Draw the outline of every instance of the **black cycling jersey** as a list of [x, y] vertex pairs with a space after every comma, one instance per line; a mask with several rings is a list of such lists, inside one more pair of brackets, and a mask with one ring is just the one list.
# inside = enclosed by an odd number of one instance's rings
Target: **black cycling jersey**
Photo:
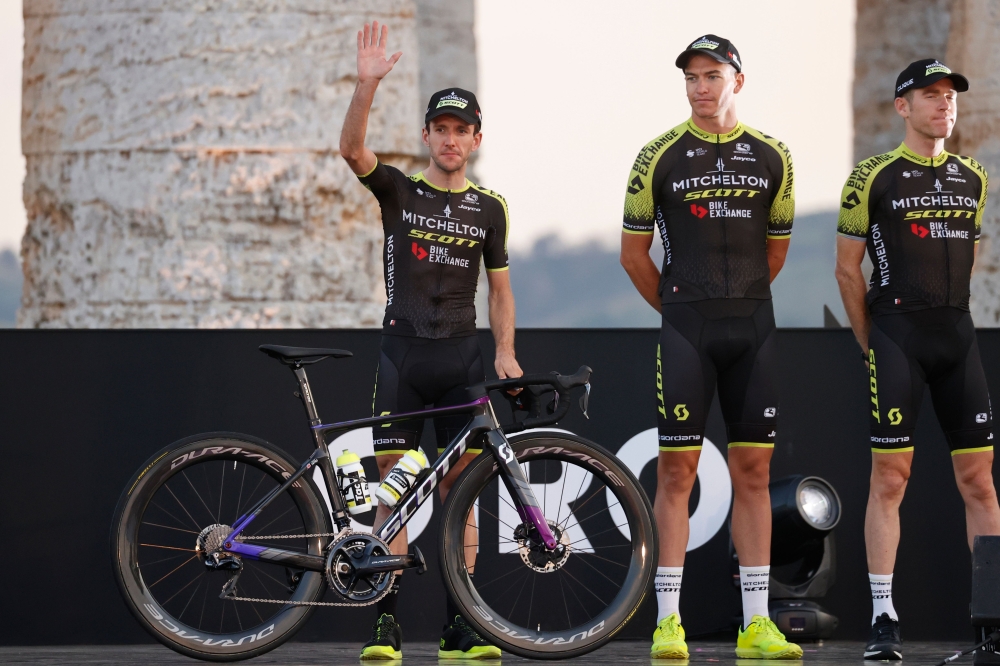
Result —
[[843, 236], [866, 241], [873, 268], [867, 300], [872, 314], [899, 312], [944, 306], [969, 310], [970, 280], [975, 245], [978, 241], [987, 194], [987, 174], [982, 166], [972, 158], [944, 153], [934, 158], [919, 156], [902, 144], [893, 151], [864, 160], [854, 168], [844, 187], [837, 231]]
[[383, 255], [387, 303], [382, 333], [435, 339], [476, 335], [475, 299], [481, 256], [488, 271], [502, 271], [508, 268], [507, 246], [508, 220], [506, 203], [500, 195], [466, 180], [465, 187], [455, 190], [444, 190], [433, 185], [420, 173], [408, 177], [395, 168], [378, 162], [373, 170], [358, 178], [377, 198], [381, 207], [385, 241]]
[[637, 156], [629, 177], [624, 211], [623, 232], [650, 235], [658, 225], [665, 253], [659, 290], [663, 304], [715, 298], [770, 299], [770, 278], [766, 252], [766, 238], [790, 238], [794, 211], [793, 169], [789, 149], [779, 141], [742, 124], [726, 135], [704, 133], [689, 120], [648, 143]]

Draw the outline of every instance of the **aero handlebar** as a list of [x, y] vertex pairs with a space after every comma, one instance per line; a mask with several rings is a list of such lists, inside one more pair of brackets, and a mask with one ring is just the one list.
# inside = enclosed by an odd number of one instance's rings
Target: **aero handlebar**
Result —
[[[547, 392], [546, 386], [554, 389], [557, 401], [554, 411], [548, 415], [541, 415], [503, 426], [504, 433], [510, 434], [528, 429], [553, 425], [565, 417], [570, 407], [570, 391], [576, 387], [587, 386], [587, 392], [581, 399], [581, 408], [586, 416], [589, 394], [589, 380], [593, 370], [587, 366], [581, 366], [576, 373], [567, 376], [556, 373], [523, 375], [522, 377], [491, 380], [468, 388], [469, 393], [474, 399], [485, 396], [492, 390], [509, 391], [515, 389], [526, 389], [538, 401], [542, 393]], [[504, 396], [513, 401], [513, 397], [504, 392]]]

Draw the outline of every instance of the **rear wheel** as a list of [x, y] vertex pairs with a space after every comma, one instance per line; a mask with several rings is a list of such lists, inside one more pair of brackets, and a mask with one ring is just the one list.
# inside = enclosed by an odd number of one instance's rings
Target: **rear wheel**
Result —
[[[235, 557], [225, 568], [206, 566], [205, 559], [231, 531], [234, 521], [297, 469], [298, 465], [279, 448], [245, 435], [222, 433], [195, 436], [170, 445], [153, 456], [129, 483], [118, 504], [112, 527], [112, 555], [115, 578], [131, 612], [158, 641], [183, 654], [204, 660], [227, 661], [253, 657], [273, 649], [293, 635], [309, 617], [314, 607], [287, 603], [319, 601], [327, 586], [321, 573], [297, 570], [272, 563]], [[331, 532], [329, 515], [313, 484], [304, 477], [270, 503], [242, 534], [249, 536], [283, 537]], [[251, 540], [252, 544], [321, 555], [327, 537]], [[260, 601], [237, 601], [219, 598], [223, 588], [237, 573], [236, 595]]]
[[528, 432], [508, 439], [551, 529], [564, 548], [549, 551], [531, 537], [531, 529], [526, 529], [489, 453], [485, 453], [472, 462], [450, 492], [443, 514], [440, 551], [447, 590], [465, 610], [465, 618], [485, 637], [503, 649], [528, 658], [565, 658], [591, 652], [618, 633], [638, 608], [650, 587], [655, 573], [657, 541], [650, 504], [633, 474], [615, 457], [590, 441], [562, 432]]

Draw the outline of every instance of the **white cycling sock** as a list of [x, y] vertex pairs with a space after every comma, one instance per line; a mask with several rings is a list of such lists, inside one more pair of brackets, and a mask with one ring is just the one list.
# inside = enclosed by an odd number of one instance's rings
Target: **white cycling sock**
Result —
[[657, 624], [673, 613], [679, 614], [679, 599], [683, 567], [666, 567], [658, 566], [655, 577], [654, 586], [658, 607]]
[[892, 597], [892, 580], [893, 574], [883, 575], [873, 574], [869, 573], [873, 604], [872, 624], [874, 625], [876, 618], [883, 613], [887, 613], [890, 619], [899, 621], [897, 614], [893, 606]]
[[748, 627], [754, 615], [759, 615], [769, 618], [768, 605], [769, 576], [770, 568], [769, 564], [764, 566], [749, 567], [739, 566], [744, 619], [743, 630]]

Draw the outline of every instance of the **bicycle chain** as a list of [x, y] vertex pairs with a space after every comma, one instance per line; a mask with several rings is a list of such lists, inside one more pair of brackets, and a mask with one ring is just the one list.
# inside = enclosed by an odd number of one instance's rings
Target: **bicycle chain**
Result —
[[[382, 594], [371, 600], [364, 602], [325, 602], [303, 601], [286, 601], [258, 598], [234, 596], [222, 597], [226, 600], [241, 601], [299, 606], [346, 607], [365, 607], [375, 604], [390, 592], [396, 574], [391, 572], [389, 581]], [[345, 538], [360, 533], [348, 528], [337, 533], [321, 533], [298, 535], [264, 536], [240, 536], [240, 540], [260, 540], [321, 537], [342, 537], [331, 540], [328, 547]], [[228, 582], [223, 585], [223, 591]]]

